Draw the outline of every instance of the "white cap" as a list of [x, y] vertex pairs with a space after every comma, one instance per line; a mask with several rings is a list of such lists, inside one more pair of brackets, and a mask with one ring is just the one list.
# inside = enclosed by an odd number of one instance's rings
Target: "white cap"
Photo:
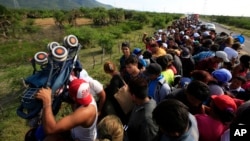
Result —
[[227, 59], [227, 54], [223, 51], [216, 51], [215, 56], [219, 58], [222, 58], [224, 62], [230, 62], [228, 58]]
[[167, 43], [162, 43], [163, 47], [167, 49], [168, 47]]
[[195, 34], [193, 35], [195, 38], [200, 37], [199, 33], [195, 32], [197, 33], [193, 33]]
[[158, 32], [163, 32], [163, 30], [161, 29], [159, 29]]
[[211, 34], [207, 31], [203, 32], [202, 36], [206, 36], [205, 37], [210, 35]]

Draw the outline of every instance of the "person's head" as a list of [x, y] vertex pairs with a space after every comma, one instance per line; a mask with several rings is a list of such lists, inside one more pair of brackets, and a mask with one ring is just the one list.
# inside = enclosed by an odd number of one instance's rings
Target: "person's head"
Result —
[[88, 84], [85, 80], [81, 79], [76, 79], [72, 80], [69, 84], [69, 94], [72, 99], [77, 103], [84, 106], [88, 106], [92, 101], [92, 94], [91, 96], [90, 91], [89, 82]]
[[212, 72], [212, 76], [221, 84], [227, 83], [228, 82], [232, 79], [232, 75], [230, 71], [224, 68], [220, 68], [222, 69], [218, 69]]
[[130, 46], [128, 42], [123, 42], [121, 46], [121, 49], [123, 53], [125, 56], [129, 56], [130, 54]]
[[250, 124], [250, 119], [249, 121], [250, 117], [250, 100], [247, 101], [238, 107], [238, 108], [236, 112], [236, 116], [232, 123], [233, 125], [244, 124], [249, 126]]
[[233, 120], [235, 112], [236, 112], [237, 108], [237, 106], [234, 100], [234, 99], [227, 95], [212, 95], [211, 98], [210, 106], [212, 110], [219, 118], [222, 122], [231, 122]]
[[234, 38], [232, 36], [228, 36], [225, 40], [225, 42], [223, 42], [227, 45], [225, 46], [231, 47], [232, 46], [234, 42]]
[[202, 105], [202, 103], [208, 99], [210, 95], [210, 91], [208, 85], [202, 82], [197, 80], [192, 80], [194, 81], [191, 81], [187, 87], [186, 92], [187, 99], [190, 104], [194, 107], [198, 107]]
[[246, 54], [244, 55], [242, 55], [239, 60], [240, 60], [240, 64], [245, 68], [250, 68], [250, 62], [249, 64], [250, 59], [250, 55]]
[[214, 52], [218, 51], [220, 46], [218, 45], [220, 44], [214, 44], [210, 46], [210, 50]]
[[176, 43], [175, 42], [174, 38], [169, 38], [168, 41], [168, 46], [171, 47], [175, 46]]
[[117, 116], [113, 115], [108, 115], [105, 117], [98, 123], [97, 128], [97, 137], [98, 141], [105, 141], [103, 140], [112, 141], [122, 141], [124, 137], [124, 134], [123, 125], [121, 121]]
[[177, 100], [173, 99], [166, 99], [168, 100], [164, 100], [158, 104], [156, 108], [153, 111], [153, 118], [159, 127], [161, 132], [167, 136], [174, 137], [172, 138], [177, 138], [184, 134], [187, 129], [189, 125], [189, 116], [188, 107], [181, 102]]
[[245, 83], [246, 83], [246, 79], [244, 77], [240, 76], [237, 76], [233, 78], [230, 85], [230, 89], [236, 89], [240, 87]]
[[215, 53], [215, 57], [213, 57], [217, 59], [217, 62], [230, 62], [227, 55], [224, 51], [216, 51]]
[[151, 50], [153, 54], [157, 52], [158, 51], [160, 47], [159, 47], [158, 43], [153, 43], [150, 45], [151, 49]]
[[106, 73], [110, 74], [116, 71], [116, 67], [114, 63], [110, 61], [106, 61], [108, 62], [105, 62], [103, 68], [105, 72]]
[[207, 85], [209, 86], [210, 94], [211, 95], [223, 95], [224, 93], [224, 91], [222, 87], [216, 84], [209, 84], [211, 85]]
[[139, 48], [135, 48], [133, 51], [133, 54], [137, 56], [138, 56], [142, 55], [143, 51], [143, 50]]
[[162, 70], [166, 70], [168, 67], [170, 62], [167, 56], [165, 55], [163, 56], [161, 56], [156, 58], [156, 62], [161, 66]]
[[143, 58], [146, 59], [151, 59], [152, 57], [152, 53], [149, 51], [147, 50], [143, 52]]
[[187, 59], [191, 57], [191, 52], [189, 48], [187, 47], [183, 47], [181, 51], [180, 59], [181, 58], [186, 58]]
[[241, 48], [241, 44], [239, 42], [235, 42], [237, 43], [232, 44], [232, 48], [237, 51]]
[[202, 45], [207, 48], [210, 48], [213, 43], [214, 42], [210, 39], [207, 39], [203, 40], [203, 41]]
[[138, 70], [138, 63], [139, 61], [137, 57], [133, 55], [129, 56], [125, 61], [126, 71], [130, 74], [131, 74], [135, 71]]
[[191, 74], [191, 78], [194, 80], [202, 81], [203, 82], [207, 84], [211, 82], [216, 82], [216, 81], [212, 76], [211, 74], [204, 70], [195, 70], [190, 73]]
[[162, 70], [161, 66], [157, 63], [150, 63], [148, 67], [147, 65], [145, 72], [144, 73], [150, 80], [154, 80], [161, 75]]
[[147, 79], [143, 78], [144, 77], [140, 77], [136, 79], [131, 79], [128, 84], [130, 94], [132, 95], [132, 99], [134, 100], [135, 98], [143, 100], [144, 99], [148, 96], [148, 83]]

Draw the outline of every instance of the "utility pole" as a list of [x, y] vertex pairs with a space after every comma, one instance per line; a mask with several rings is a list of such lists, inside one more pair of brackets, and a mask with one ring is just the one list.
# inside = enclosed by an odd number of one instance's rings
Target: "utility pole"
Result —
[[16, 9], [20, 8], [20, 6], [17, 0], [13, 0], [14, 6]]

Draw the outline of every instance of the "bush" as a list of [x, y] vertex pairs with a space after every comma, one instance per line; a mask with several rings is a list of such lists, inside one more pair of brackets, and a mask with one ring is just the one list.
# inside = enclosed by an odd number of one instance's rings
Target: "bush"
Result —
[[143, 29], [143, 23], [141, 23], [134, 21], [130, 21], [127, 23], [132, 31], [134, 30], [138, 30]]
[[109, 53], [112, 53], [112, 49], [114, 45], [114, 36], [112, 34], [108, 33], [103, 33], [105, 34], [100, 34], [98, 41], [98, 45], [103, 49], [104, 49], [104, 54], [105, 52]]
[[96, 29], [86, 26], [83, 26], [77, 29], [73, 28], [71, 28], [67, 29], [66, 32], [69, 36], [69, 34], [73, 34], [73, 35], [77, 36], [77, 37], [79, 41], [83, 47], [84, 48], [88, 48], [92, 46], [94, 40], [96, 39], [97, 33]]
[[152, 27], [156, 28], [157, 29], [161, 29], [165, 27], [166, 19], [165, 21], [164, 17], [160, 16], [156, 16], [155, 18], [154, 16], [152, 23]]

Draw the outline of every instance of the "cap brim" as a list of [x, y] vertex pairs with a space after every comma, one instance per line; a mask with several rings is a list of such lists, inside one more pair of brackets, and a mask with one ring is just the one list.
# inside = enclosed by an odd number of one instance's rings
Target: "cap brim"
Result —
[[211, 99], [214, 99], [219, 96], [217, 95], [211, 95]]
[[226, 62], [230, 62], [228, 58], [224, 58], [223, 61]]

